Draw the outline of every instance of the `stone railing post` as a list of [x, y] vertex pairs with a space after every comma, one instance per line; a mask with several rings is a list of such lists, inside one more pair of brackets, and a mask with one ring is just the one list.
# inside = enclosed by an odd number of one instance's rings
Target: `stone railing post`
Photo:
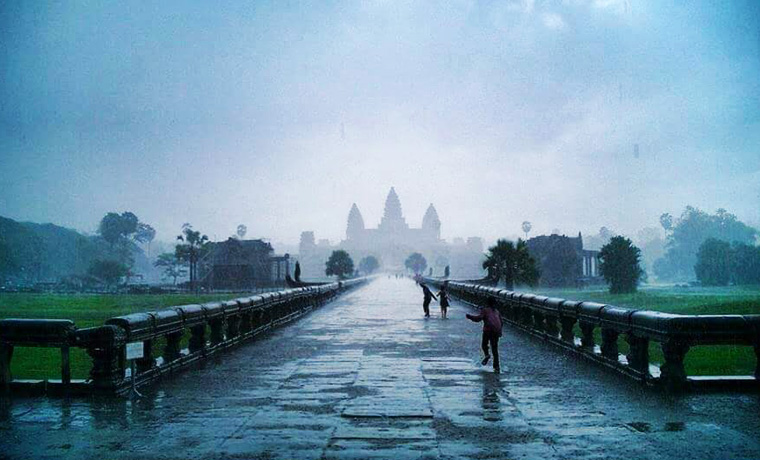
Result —
[[223, 328], [224, 320], [221, 318], [217, 318], [215, 319], [209, 320], [210, 332], [210, 338], [211, 346], [216, 346], [224, 341], [224, 337]]
[[206, 337], [205, 339], [206, 326], [204, 323], [199, 325], [193, 326], [190, 328], [191, 336], [189, 340], [189, 345], [188, 345], [190, 353], [193, 353], [204, 350], [206, 347]]
[[681, 341], [670, 339], [666, 339], [661, 345], [665, 361], [660, 368], [661, 372], [661, 379], [667, 388], [677, 390], [683, 388], [686, 384], [687, 379], [684, 367], [684, 362], [685, 356], [689, 349], [689, 345]]
[[0, 343], [0, 383], [6, 391], [8, 390], [12, 381], [11, 365], [14, 348], [11, 344]]
[[627, 356], [628, 364], [633, 370], [646, 374], [649, 374], [649, 339], [638, 337], [630, 333], [626, 334], [626, 341], [629, 346], [629, 352]]
[[544, 316], [541, 312], [537, 310], [532, 310], [532, 320], [533, 318], [532, 325], [533, 329], [540, 332], [545, 332], [544, 320]]
[[142, 358], [135, 360], [136, 367], [137, 373], [142, 373], [147, 371], [151, 369], [156, 366], [156, 361], [153, 355], [153, 340], [144, 340], [144, 353]]
[[595, 327], [596, 326], [592, 323], [581, 321], [578, 323], [582, 333], [581, 342], [581, 346], [588, 349], [593, 350], [595, 346], [595, 340], [593, 332]]
[[163, 354], [164, 362], [167, 363], [175, 360], [181, 358], [181, 351], [180, 344], [183, 333], [182, 331], [178, 331], [166, 335], [166, 343]]
[[562, 316], [560, 319], [561, 329], [560, 334], [561, 340], [574, 344], [575, 335], [574, 332], [574, 327], [576, 320], [575, 318]]
[[601, 351], [603, 357], [617, 362], [619, 353], [618, 342], [619, 332], [613, 329], [602, 328], [601, 333], [602, 338]]
[[559, 328], [557, 324], [557, 317], [555, 316], [547, 315], [545, 318], [545, 330], [547, 334], [554, 338], [558, 336], [559, 332]]
[[239, 331], [241, 335], [245, 335], [249, 334], [252, 330], [252, 313], [249, 311], [241, 314], [241, 318], [239, 327]]
[[95, 389], [102, 392], [114, 393], [124, 381], [124, 348], [126, 341], [126, 332], [119, 327], [110, 325], [81, 330], [77, 332], [77, 339], [78, 345], [86, 348], [88, 355], [94, 360], [90, 373], [90, 378]]
[[231, 339], [237, 337], [239, 334], [240, 314], [235, 314], [228, 317], [227, 320], [227, 334], [226, 332], [227, 339]]

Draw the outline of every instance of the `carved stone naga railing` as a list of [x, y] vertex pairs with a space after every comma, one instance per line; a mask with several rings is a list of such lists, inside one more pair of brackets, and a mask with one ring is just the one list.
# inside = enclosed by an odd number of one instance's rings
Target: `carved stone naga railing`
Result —
[[[72, 321], [39, 319], [0, 319], [0, 389], [13, 392], [58, 392], [122, 394], [128, 392], [133, 380], [136, 385], [148, 383], [167, 373], [174, 372], [247, 340], [260, 333], [299, 317], [346, 291], [366, 282], [364, 278], [266, 293], [227, 301], [173, 307], [158, 311], [132, 314], [108, 319], [103, 326], [78, 329]], [[40, 381], [14, 380], [10, 370], [15, 347], [56, 347], [62, 350], [61, 379]], [[93, 361], [89, 379], [82, 381], [72, 381], [70, 374], [69, 351], [72, 347], [84, 348]], [[136, 360], [136, 375], [127, 375], [126, 343], [143, 342], [143, 357]], [[182, 349], [181, 342], [188, 331], [189, 337], [187, 349]]]
[[[756, 388], [760, 382], [760, 315], [682, 315], [643, 310], [634, 310], [592, 302], [582, 302], [518, 292], [470, 283], [450, 281], [447, 288], [452, 295], [477, 307], [484, 306], [488, 298], [493, 298], [505, 321], [544, 339], [573, 351], [643, 382], [672, 389], [684, 389], [692, 386], [718, 384], [724, 388], [734, 384], [748, 383]], [[753, 347], [758, 360], [753, 376], [738, 376], [688, 377], [685, 371], [684, 360], [690, 348], [706, 345], [733, 345]], [[658, 368], [649, 361], [650, 342], [660, 343], [664, 361]], [[623, 335], [629, 348], [627, 355], [620, 355], [617, 339]], [[600, 329], [601, 345], [597, 346], [595, 336], [596, 329]], [[440, 287], [444, 280], [428, 279], [429, 283]], [[575, 332], [576, 324], [581, 332], [578, 338]]]

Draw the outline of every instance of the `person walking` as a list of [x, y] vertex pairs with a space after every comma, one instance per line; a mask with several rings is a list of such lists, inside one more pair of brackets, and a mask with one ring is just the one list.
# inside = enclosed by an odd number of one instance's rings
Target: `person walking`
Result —
[[433, 298], [437, 299], [436, 297], [424, 283], [419, 284], [422, 288], [424, 297], [423, 304], [423, 308], [426, 318], [430, 317], [429, 306]]
[[443, 319], [447, 319], [447, 312], [449, 305], [449, 296], [447, 290], [447, 282], [444, 282], [438, 294], [440, 305], [441, 311], [441, 315]]
[[485, 306], [481, 309], [480, 314], [476, 315], [467, 314], [466, 317], [472, 321], [477, 322], [483, 321], [482, 341], [481, 345], [484, 355], [481, 365], [486, 365], [490, 359], [489, 346], [490, 344], [490, 350], [493, 355], [493, 369], [496, 374], [500, 373], [500, 363], [498, 349], [498, 343], [502, 333], [502, 326], [501, 315], [495, 307], [495, 302], [493, 298], [489, 298]]

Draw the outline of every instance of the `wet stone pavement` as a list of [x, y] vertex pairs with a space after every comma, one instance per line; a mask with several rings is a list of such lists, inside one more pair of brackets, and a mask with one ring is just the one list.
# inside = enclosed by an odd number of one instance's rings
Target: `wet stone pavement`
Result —
[[27, 459], [63, 458], [80, 459], [452, 459], [459, 458], [482, 459], [760, 459], [760, 397], [756, 394], [715, 394], [667, 396], [645, 388], [507, 327], [500, 346], [503, 370], [501, 376], [480, 365], [480, 326], [464, 319], [468, 307], [454, 302], [447, 320], [441, 320], [436, 307], [430, 320], [422, 318], [421, 293], [412, 281], [381, 278], [336, 300], [304, 318], [207, 363], [202, 369], [190, 370], [141, 390], [146, 397], [134, 402], [123, 399], [71, 399], [21, 398], [0, 400], [0, 458]]

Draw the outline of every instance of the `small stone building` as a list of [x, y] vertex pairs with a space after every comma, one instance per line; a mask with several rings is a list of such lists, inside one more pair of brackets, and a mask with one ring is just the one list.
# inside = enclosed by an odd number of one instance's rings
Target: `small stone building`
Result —
[[582, 236], [579, 232], [578, 237], [571, 237], [556, 234], [533, 237], [526, 241], [527, 246], [529, 251], [536, 261], [541, 273], [539, 284], [544, 287], [582, 287], [589, 284], [596, 284], [602, 281], [599, 272], [598, 251], [584, 249]]
[[289, 272], [289, 255], [276, 256], [271, 244], [262, 240], [242, 240], [230, 238], [223, 242], [210, 243], [208, 253], [199, 263], [199, 279], [202, 285], [211, 290], [245, 290], [269, 287], [284, 286], [286, 276]]

